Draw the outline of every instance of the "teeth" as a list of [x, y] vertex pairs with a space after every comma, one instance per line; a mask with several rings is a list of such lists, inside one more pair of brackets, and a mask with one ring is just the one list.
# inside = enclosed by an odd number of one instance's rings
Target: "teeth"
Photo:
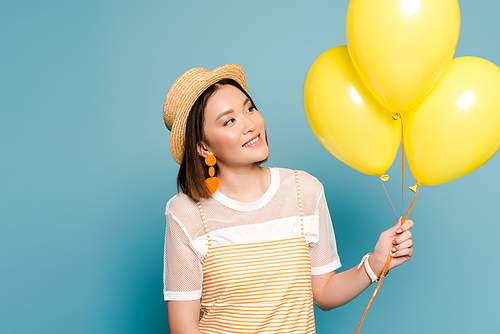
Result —
[[257, 142], [260, 137], [259, 135], [258, 137], [257, 137], [244, 145], [244, 147], [251, 145]]

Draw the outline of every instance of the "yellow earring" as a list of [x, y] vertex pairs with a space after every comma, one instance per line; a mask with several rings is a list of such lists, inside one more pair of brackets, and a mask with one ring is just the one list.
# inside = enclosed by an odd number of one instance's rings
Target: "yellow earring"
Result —
[[214, 155], [210, 154], [205, 157], [205, 162], [208, 167], [209, 165], [209, 178], [205, 179], [205, 183], [210, 193], [210, 197], [217, 190], [220, 185], [220, 179], [214, 176], [215, 174], [215, 170], [213, 166], [216, 164], [216, 159]]

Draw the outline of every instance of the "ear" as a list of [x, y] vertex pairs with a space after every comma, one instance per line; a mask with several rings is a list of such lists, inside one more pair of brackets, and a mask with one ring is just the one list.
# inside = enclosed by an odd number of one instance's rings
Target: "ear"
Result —
[[209, 155], [209, 154], [213, 154], [208, 145], [205, 143], [201, 141], [197, 143], [197, 151], [200, 156], [205, 157]]

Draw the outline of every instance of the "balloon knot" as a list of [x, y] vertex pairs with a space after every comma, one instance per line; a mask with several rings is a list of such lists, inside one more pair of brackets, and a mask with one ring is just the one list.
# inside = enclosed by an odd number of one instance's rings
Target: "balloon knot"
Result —
[[380, 174], [380, 179], [385, 182], [385, 181], [389, 180], [389, 175], [383, 174], [381, 176]]
[[396, 114], [392, 115], [392, 119], [395, 120], [401, 119], [399, 118], [401, 117], [399, 113], [394, 113]]
[[409, 189], [410, 190], [414, 193], [418, 192], [417, 191], [417, 189], [418, 185], [416, 185], [412, 187], [408, 187]]

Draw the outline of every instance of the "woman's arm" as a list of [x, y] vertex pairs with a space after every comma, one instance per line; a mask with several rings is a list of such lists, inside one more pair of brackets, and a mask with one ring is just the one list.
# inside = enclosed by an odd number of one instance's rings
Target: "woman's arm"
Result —
[[168, 301], [167, 304], [168, 321], [170, 333], [173, 334], [202, 334], [199, 330], [198, 325], [200, 310], [200, 300], [193, 300], [191, 301]]
[[[333, 272], [322, 275], [312, 275], [312, 286], [314, 303], [323, 310], [329, 310], [333, 308], [338, 307], [352, 300], [368, 287], [372, 283], [365, 270], [364, 265], [359, 268], [356, 266], [344, 272], [337, 274]], [[413, 243], [411, 239], [411, 233], [409, 230], [413, 225], [412, 220], [406, 220], [404, 224], [400, 227], [400, 222], [390, 229], [382, 233], [376, 245], [375, 250], [369, 258], [369, 265], [377, 276], [381, 274], [387, 257], [390, 251], [393, 257], [389, 269], [396, 267], [408, 260], [413, 254]], [[394, 235], [398, 236], [394, 240]]]

